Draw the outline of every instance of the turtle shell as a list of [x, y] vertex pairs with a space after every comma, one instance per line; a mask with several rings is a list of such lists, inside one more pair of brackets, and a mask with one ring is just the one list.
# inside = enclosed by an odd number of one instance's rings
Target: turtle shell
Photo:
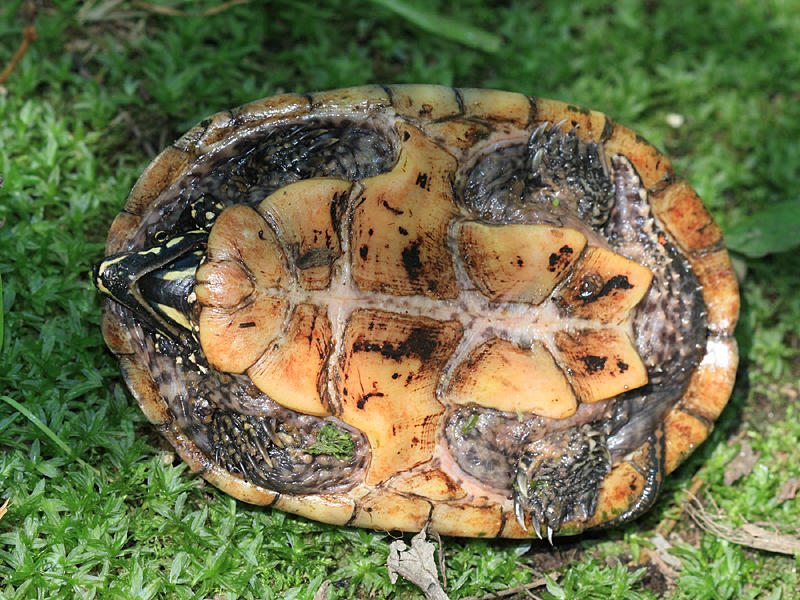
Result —
[[708, 434], [731, 394], [738, 356], [733, 331], [740, 307], [737, 285], [719, 228], [691, 187], [675, 175], [667, 159], [639, 136], [600, 113], [574, 105], [507, 92], [420, 85], [359, 88], [271, 97], [216, 115], [200, 123], [157, 157], [143, 173], [109, 231], [106, 259], [95, 268], [96, 284], [111, 296], [104, 309], [102, 332], [142, 410], [195, 472], [234, 497], [331, 523], [413, 532], [425, 526], [447, 535], [515, 537], [572, 533], [631, 520], [652, 505], [663, 480]]

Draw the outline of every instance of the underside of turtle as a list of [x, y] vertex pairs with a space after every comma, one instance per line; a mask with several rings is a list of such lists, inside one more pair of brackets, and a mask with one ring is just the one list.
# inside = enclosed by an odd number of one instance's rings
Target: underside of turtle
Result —
[[145, 414], [204, 478], [238, 498], [338, 524], [415, 532], [427, 524], [444, 535], [513, 537], [567, 534], [633, 519], [652, 505], [664, 477], [706, 437], [730, 395], [738, 359], [733, 331], [740, 306], [737, 286], [720, 232], [694, 191], [674, 174], [667, 160], [643, 139], [599, 113], [554, 101], [495, 91], [424, 86], [379, 86], [268, 98], [204, 121], [163, 152], [144, 172], [110, 230], [106, 258], [94, 268], [96, 285], [109, 296], [103, 319], [104, 336]]

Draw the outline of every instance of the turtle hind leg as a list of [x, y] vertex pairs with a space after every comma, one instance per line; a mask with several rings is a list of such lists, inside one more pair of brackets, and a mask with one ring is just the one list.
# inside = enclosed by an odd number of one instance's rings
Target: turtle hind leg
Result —
[[540, 539], [542, 530], [546, 528], [548, 538], [561, 527], [562, 522], [573, 519], [588, 520], [594, 512], [600, 483], [610, 471], [611, 459], [605, 432], [587, 423], [579, 427], [555, 432], [527, 444], [523, 449], [518, 459], [512, 494], [516, 517], [522, 527], [526, 529], [526, 517], [530, 518], [531, 525]]

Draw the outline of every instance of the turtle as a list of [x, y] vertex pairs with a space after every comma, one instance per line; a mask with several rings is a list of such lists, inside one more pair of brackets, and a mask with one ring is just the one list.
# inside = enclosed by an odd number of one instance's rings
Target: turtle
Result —
[[205, 119], [157, 156], [139, 178], [109, 231], [105, 257], [93, 267], [94, 284], [106, 296], [101, 331], [143, 413], [195, 472], [235, 498], [333, 524], [401, 531], [431, 530], [449, 536], [522, 538], [567, 535], [631, 521], [652, 507], [664, 480], [710, 433], [733, 389], [738, 354], [733, 332], [740, 311], [737, 283], [720, 229], [692, 187], [675, 174], [668, 160], [643, 138], [603, 114], [577, 105], [505, 91], [418, 85], [374, 86], [268, 97]]

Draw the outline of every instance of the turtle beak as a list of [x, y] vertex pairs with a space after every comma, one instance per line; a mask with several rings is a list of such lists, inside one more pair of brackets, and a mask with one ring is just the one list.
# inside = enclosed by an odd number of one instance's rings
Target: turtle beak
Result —
[[132, 311], [137, 318], [172, 339], [179, 339], [191, 328], [190, 319], [191, 309], [188, 297], [194, 286], [194, 274], [203, 254], [203, 250], [208, 234], [201, 231], [193, 231], [173, 238], [160, 245], [143, 250], [118, 253], [107, 257], [93, 266], [93, 281], [98, 290]]

